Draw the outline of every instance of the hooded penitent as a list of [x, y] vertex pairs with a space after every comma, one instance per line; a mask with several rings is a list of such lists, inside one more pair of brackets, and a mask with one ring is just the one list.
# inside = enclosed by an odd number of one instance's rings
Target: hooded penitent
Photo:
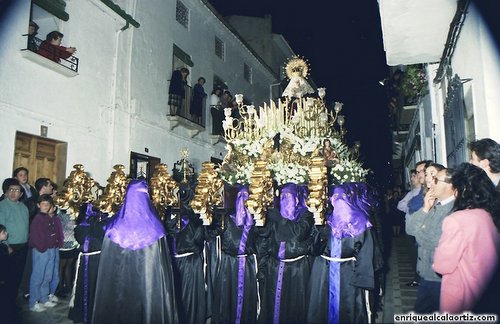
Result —
[[305, 198], [307, 194], [304, 188], [294, 183], [288, 183], [283, 185], [280, 192], [280, 213], [282, 217], [291, 220], [295, 221], [307, 208], [305, 204]]
[[327, 222], [330, 226], [332, 230], [332, 235], [338, 238], [342, 238], [348, 236], [353, 237], [360, 234], [372, 226], [368, 219], [366, 211], [358, 207], [356, 203], [352, 202], [352, 195], [347, 185], [336, 185], [331, 190], [332, 193], [329, 198], [334, 210], [327, 217]]
[[124, 248], [134, 250], [141, 249], [150, 245], [165, 236], [165, 230], [158, 217], [155, 209], [150, 200], [147, 184], [143, 181], [131, 181], [128, 187], [124, 202], [121, 208], [115, 216], [113, 221], [106, 233], [110, 240]]
[[[353, 311], [348, 311], [349, 307], [341, 307], [341, 305], [357, 304], [354, 300], [360, 296], [350, 299], [358, 293], [355, 289], [353, 294], [345, 294], [346, 288], [341, 286], [347, 284], [357, 286], [357, 281], [352, 279], [347, 282], [344, 281], [347, 276], [353, 276], [350, 272], [341, 273], [341, 269], [346, 269], [343, 271], [352, 271], [352, 268], [359, 268], [359, 272], [363, 268], [358, 261], [359, 250], [362, 248], [363, 240], [358, 241], [357, 237], [361, 237], [364, 232], [372, 226], [368, 218], [367, 212], [363, 209], [359, 207], [357, 203], [358, 195], [354, 195], [349, 185], [345, 184], [343, 185], [331, 186], [329, 199], [334, 210], [327, 217], [327, 225], [330, 229], [330, 237], [329, 241], [330, 259], [328, 272], [329, 274], [328, 322], [334, 324], [348, 320], [354, 320], [357, 315], [352, 315]], [[343, 243], [355, 239], [351, 255], [344, 255], [344, 250]]]
[[157, 215], [149, 197], [147, 184], [143, 181], [137, 180], [131, 180], [128, 186], [123, 204], [111, 223], [106, 232], [102, 248], [97, 281], [93, 319], [92, 323], [178, 323], [177, 307], [175, 297], [172, 263], [165, 235], [165, 230]]

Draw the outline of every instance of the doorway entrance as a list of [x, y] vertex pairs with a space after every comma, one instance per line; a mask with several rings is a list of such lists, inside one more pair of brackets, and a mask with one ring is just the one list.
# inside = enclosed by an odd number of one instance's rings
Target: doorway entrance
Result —
[[148, 183], [153, 175], [155, 170], [155, 166], [161, 163], [160, 158], [150, 156], [134, 152], [131, 152], [130, 159], [130, 177], [134, 179], [145, 179]]
[[33, 185], [38, 178], [45, 177], [50, 179], [61, 187], [66, 175], [67, 149], [67, 143], [33, 135], [21, 132], [16, 132], [15, 143], [14, 161], [13, 170], [21, 166], [26, 167], [29, 171], [29, 183]]

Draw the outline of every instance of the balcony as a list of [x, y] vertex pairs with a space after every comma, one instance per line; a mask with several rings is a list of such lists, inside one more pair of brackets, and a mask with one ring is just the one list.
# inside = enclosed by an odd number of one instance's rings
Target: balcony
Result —
[[183, 102], [182, 106], [176, 115], [170, 115], [166, 117], [170, 122], [170, 130], [174, 130], [177, 126], [182, 126], [187, 129], [190, 136], [192, 138], [196, 136], [201, 132], [205, 130], [205, 120], [207, 108], [206, 107], [206, 100], [204, 100], [202, 107], [202, 115], [200, 118], [190, 113], [191, 105], [192, 101], [193, 91], [192, 87], [185, 85], [185, 98]]
[[436, 62], [440, 60], [446, 41], [449, 29], [457, 8], [457, 0], [443, 0], [439, 1], [431, 0], [381, 0], [378, 1], [382, 28], [384, 47], [386, 54], [386, 61], [389, 66], [408, 65], [421, 63]]
[[[21, 55], [25, 58], [35, 63], [55, 71], [68, 77], [73, 77], [78, 75], [79, 59], [73, 55], [68, 58], [61, 58], [56, 62], [48, 58], [37, 53], [37, 51], [41, 44], [42, 40], [34, 36], [34, 46], [29, 46], [27, 42], [27, 47], [21, 50]], [[52, 53], [47, 53], [53, 57], [58, 54], [54, 52]]]

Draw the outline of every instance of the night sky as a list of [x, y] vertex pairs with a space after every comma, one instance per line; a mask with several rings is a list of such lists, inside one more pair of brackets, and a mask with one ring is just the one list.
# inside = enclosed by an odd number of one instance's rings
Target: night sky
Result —
[[256, 0], [252, 1], [234, 0], [208, 0], [222, 16], [232, 15], [263, 16], [268, 13], [272, 16], [273, 32], [284, 36], [296, 54], [307, 59], [311, 67], [310, 76], [318, 87], [327, 87], [327, 103], [338, 101], [344, 103], [343, 113], [346, 117], [346, 141], [351, 147], [354, 141], [361, 141], [361, 161], [374, 172], [375, 180], [381, 186], [389, 185], [391, 177], [392, 147], [386, 96], [383, 88], [378, 81], [387, 77], [389, 69], [386, 63], [377, 0], [358, 0], [342, 1], [338, 0], [305, 2], [292, 0]]

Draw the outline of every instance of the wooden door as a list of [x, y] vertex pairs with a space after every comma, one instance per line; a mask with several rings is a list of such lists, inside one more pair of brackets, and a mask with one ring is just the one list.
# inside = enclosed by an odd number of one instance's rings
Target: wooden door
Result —
[[130, 157], [130, 171], [129, 176], [134, 179], [145, 179], [148, 183], [154, 173], [156, 165], [161, 164], [161, 159], [156, 157], [146, 155], [134, 152], [131, 152]]
[[33, 185], [38, 178], [45, 177], [50, 179], [61, 186], [65, 178], [66, 174], [67, 143], [62, 142], [20, 132], [16, 132], [14, 160], [13, 170], [21, 166], [26, 167], [29, 171], [29, 183]]

